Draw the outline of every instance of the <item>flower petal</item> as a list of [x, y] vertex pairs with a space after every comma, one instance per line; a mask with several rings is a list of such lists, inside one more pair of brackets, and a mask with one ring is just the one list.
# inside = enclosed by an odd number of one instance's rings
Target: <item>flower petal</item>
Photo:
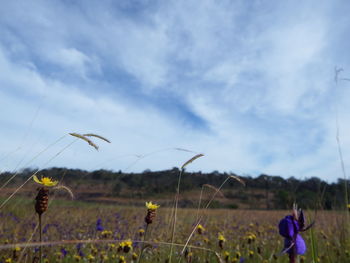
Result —
[[279, 223], [279, 231], [280, 235], [281, 235], [286, 238], [293, 238], [294, 234], [294, 227], [293, 220], [294, 220], [292, 216], [286, 216], [286, 217], [282, 219]]
[[38, 178], [35, 174], [33, 177], [33, 179], [34, 181], [39, 184], [43, 184]]
[[298, 234], [295, 241], [296, 250], [297, 254], [301, 255], [305, 254], [306, 250], [306, 245], [304, 240], [301, 235]]

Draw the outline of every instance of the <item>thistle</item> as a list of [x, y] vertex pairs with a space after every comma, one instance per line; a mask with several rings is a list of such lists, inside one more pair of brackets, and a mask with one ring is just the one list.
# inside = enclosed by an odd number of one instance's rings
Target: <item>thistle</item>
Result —
[[154, 204], [151, 202], [146, 202], [147, 212], [147, 214], [145, 218], [145, 221], [147, 225], [151, 224], [156, 215], [156, 211], [159, 207], [159, 205], [155, 204]]
[[304, 240], [299, 233], [307, 230], [313, 226], [314, 222], [309, 225], [305, 228], [305, 219], [303, 211], [300, 208], [298, 211], [296, 205], [293, 206], [292, 215], [287, 216], [280, 221], [279, 226], [279, 234], [285, 238], [284, 243], [284, 248], [282, 252], [289, 254], [290, 263], [295, 263], [296, 261], [297, 255], [301, 255], [305, 254], [306, 250], [306, 245]]
[[[57, 181], [53, 181], [51, 178], [47, 177], [43, 177], [39, 180], [37, 176], [35, 175], [34, 174], [33, 179], [34, 181], [42, 186], [38, 188], [38, 193], [36, 197], [35, 210], [38, 215], [39, 227], [39, 236], [40, 244], [42, 241], [42, 228], [41, 215], [48, 209], [49, 189], [46, 187], [51, 187], [56, 186], [58, 182]], [[40, 245], [39, 253], [39, 257], [41, 263], [42, 257], [42, 247]]]
[[[145, 203], [147, 209], [147, 213], [144, 220], [145, 220], [146, 226], [146, 227], [143, 233], [142, 232], [143, 238], [143, 244], [140, 252], [140, 256], [138, 258], [138, 263], [141, 261], [142, 254], [145, 247], [144, 243], [146, 240], [146, 238], [148, 227], [153, 221], [156, 215], [156, 211], [160, 206], [156, 204], [154, 204], [150, 201]], [[139, 233], [140, 235], [140, 232]]]

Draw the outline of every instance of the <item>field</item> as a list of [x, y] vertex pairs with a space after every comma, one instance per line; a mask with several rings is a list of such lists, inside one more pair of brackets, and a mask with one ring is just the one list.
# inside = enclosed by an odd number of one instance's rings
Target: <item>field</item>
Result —
[[[42, 217], [42, 239], [44, 243], [42, 249], [43, 262], [168, 262], [171, 246], [172, 212], [170, 208], [159, 207], [153, 220], [149, 225], [145, 236], [146, 224], [144, 219], [147, 213], [147, 208], [104, 205], [75, 201], [54, 200]], [[177, 219], [173, 251], [172, 262], [289, 262], [288, 255], [279, 253], [283, 250], [283, 239], [278, 232], [278, 222], [291, 211], [228, 210], [220, 209], [205, 210], [189, 209], [179, 209]], [[38, 217], [34, 209], [34, 200], [26, 199], [13, 199], [6, 208], [1, 211], [0, 216], [0, 262], [38, 262], [39, 249], [37, 243], [39, 239], [38, 222]], [[319, 211], [316, 216], [316, 224], [311, 230], [301, 233], [307, 244], [307, 253], [299, 258], [299, 262], [331, 262], [335, 263], [350, 262], [348, 237], [344, 228], [346, 216], [344, 212], [326, 211]], [[184, 254], [180, 255], [182, 248], [194, 228], [198, 218], [202, 218], [201, 223], [202, 231], [197, 228]], [[314, 211], [306, 211], [306, 217], [309, 222], [315, 218]], [[143, 249], [142, 256], [139, 260], [141, 249]], [[218, 241], [220, 233], [222, 242]]]

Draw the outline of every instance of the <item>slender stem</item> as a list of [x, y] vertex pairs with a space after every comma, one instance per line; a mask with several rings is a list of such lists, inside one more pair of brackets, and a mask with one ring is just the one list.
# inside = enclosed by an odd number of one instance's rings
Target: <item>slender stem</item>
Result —
[[142, 245], [139, 257], [138, 258], [137, 263], [140, 263], [141, 262], [141, 258], [145, 247], [145, 241], [147, 240], [146, 237], [148, 230], [148, 225], [150, 224], [147, 224], [145, 229], [145, 233], [142, 241]]
[[171, 241], [171, 245], [169, 259], [169, 263], [171, 263], [173, 251], [173, 246], [175, 234], [176, 225], [177, 217], [177, 211], [179, 198], [180, 188], [180, 184], [183, 171], [183, 168], [182, 168], [179, 175], [177, 188], [175, 200], [174, 218], [173, 225]]
[[289, 257], [290, 263], [296, 263], [296, 258], [294, 253], [293, 252], [289, 254]]
[[197, 210], [196, 223], [198, 221], [200, 208], [201, 207], [201, 203], [203, 191], [204, 185], [203, 185], [201, 189], [200, 195], [199, 202]]
[[39, 250], [39, 262], [41, 263], [42, 261], [42, 245], [41, 247], [42, 239], [42, 225], [41, 214], [39, 214], [39, 239], [40, 243]]

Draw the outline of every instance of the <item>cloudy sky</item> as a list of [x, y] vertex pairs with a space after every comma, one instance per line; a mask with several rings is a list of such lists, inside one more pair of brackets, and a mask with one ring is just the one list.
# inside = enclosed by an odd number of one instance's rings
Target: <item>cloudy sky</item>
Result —
[[[206, 154], [190, 166], [188, 170], [223, 171], [254, 175], [263, 173], [301, 178], [317, 176], [332, 182], [342, 176], [336, 139], [336, 108], [338, 108], [340, 136], [346, 169], [350, 170], [350, 80], [349, 48], [350, 24], [350, 5], [348, 1], [246, 1], [242, 0], [218, 1], [136, 1], [2, 1], [0, 11], [0, 120], [1, 130], [0, 169], [12, 171], [28, 166], [42, 168], [56, 166], [87, 169], [108, 169], [130, 171], [157, 170], [177, 167], [198, 152]], [[111, 140], [111, 144], [94, 139], [100, 147], [98, 152], [84, 142], [67, 135], [70, 132], [99, 134]], [[338, 74], [339, 82], [335, 83], [335, 67], [345, 69]], [[180, 151], [173, 148], [184, 148], [193, 152]]]

